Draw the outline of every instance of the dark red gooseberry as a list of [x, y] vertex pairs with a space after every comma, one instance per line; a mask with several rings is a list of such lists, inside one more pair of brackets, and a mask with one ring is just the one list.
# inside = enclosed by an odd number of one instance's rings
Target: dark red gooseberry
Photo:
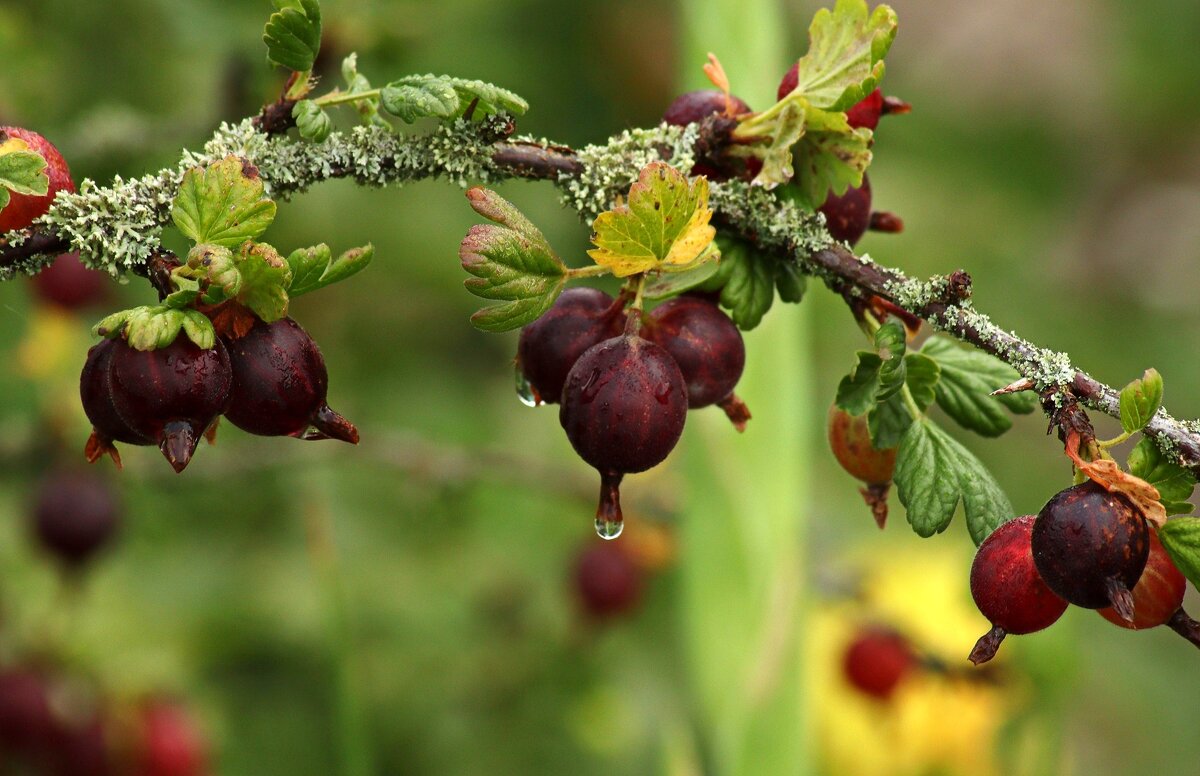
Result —
[[83, 724], [60, 726], [52, 752], [47, 759], [49, 763], [49, 773], [53, 776], [109, 776], [117, 773], [107, 737], [106, 727], [101, 719], [97, 718]]
[[742, 335], [730, 318], [708, 299], [685, 295], [670, 300], [656, 307], [647, 317], [643, 326], [643, 336], [666, 350], [678, 365], [686, 383], [689, 409], [719, 404], [742, 431], [750, 415], [744, 404], [733, 395], [733, 390], [741, 376], [745, 363], [745, 349]]
[[317, 345], [304, 329], [292, 319], [285, 318], [268, 324], [257, 319], [249, 332], [242, 337], [226, 340], [233, 374], [232, 396], [225, 416], [237, 427], [254, 434], [270, 436], [292, 436], [311, 440], [332, 438], [355, 444], [359, 441], [358, 429], [326, 404], [328, 376], [322, 355]]
[[618, 616], [632, 611], [641, 600], [644, 586], [644, 575], [641, 568], [622, 543], [600, 542], [593, 540], [577, 558], [573, 580], [580, 604], [587, 615], [598, 619]]
[[115, 495], [105, 479], [87, 471], [67, 470], [55, 470], [46, 475], [39, 486], [32, 514], [34, 532], [40, 544], [67, 567], [80, 567], [93, 558], [111, 542], [120, 525], [120, 509]]
[[521, 330], [518, 344], [517, 365], [533, 392], [533, 401], [540, 403], [559, 403], [568, 372], [581, 354], [595, 345], [620, 334], [625, 324], [624, 307], [603, 291], [587, 287], [577, 287], [565, 290], [545, 314]]
[[1110, 622], [1124, 628], [1136, 630], [1156, 627], [1168, 623], [1176, 613], [1180, 611], [1186, 590], [1186, 578], [1172, 562], [1155, 531], [1149, 533], [1150, 548], [1145, 568], [1133, 589], [1134, 618], [1132, 622], [1125, 620], [1111, 607], [1099, 608], [1098, 613]]
[[1067, 608], [1067, 602], [1053, 592], [1042, 579], [1035, 564], [1030, 541], [1036, 518], [1027, 514], [1002, 524], [981, 544], [973, 561], [970, 578], [971, 593], [977, 607], [992, 625], [991, 630], [978, 640], [968, 659], [978, 665], [993, 658], [1006, 634], [1022, 635], [1035, 632], [1050, 626], [1060, 618]]
[[576, 452], [601, 473], [601, 492], [597, 515], [597, 527], [602, 535], [612, 538], [619, 534], [623, 518], [619, 502], [619, 484], [624, 474], [644, 471], [663, 461], [674, 447], [682, 433], [687, 413], [687, 389], [678, 365], [663, 348], [635, 334], [627, 333], [593, 346], [580, 357], [570, 371], [563, 389], [560, 422]]
[[59, 255], [56, 260], [32, 278], [32, 286], [35, 294], [42, 301], [67, 309], [80, 309], [103, 301], [107, 285], [104, 273], [86, 267], [80, 260], [77, 252]]
[[729, 95], [728, 101], [724, 92], [712, 89], [687, 92], [681, 94], [674, 99], [663, 114], [663, 121], [670, 125], [683, 126], [700, 121], [710, 115], [718, 113], [734, 116], [750, 112], [749, 106], [735, 95]]
[[836, 195], [831, 192], [818, 211], [825, 216], [826, 228], [835, 240], [845, 242], [852, 246], [858, 242], [869, 228], [871, 221], [871, 190], [868, 176], [864, 174], [861, 186], [848, 188], [844, 194]]
[[171, 344], [164, 348], [140, 352], [118, 339], [112, 357], [109, 374], [113, 408], [129, 428], [142, 437], [153, 439], [176, 472], [180, 472], [188, 465], [202, 435], [228, 406], [231, 393], [232, 376], [229, 356], [219, 339], [210, 350], [200, 348], [181, 332]]
[[167, 701], [155, 701], [145, 706], [141, 713], [141, 735], [137, 755], [137, 766], [134, 776], [203, 776], [207, 773], [208, 749], [206, 740], [195, 722], [181, 706]]
[[855, 478], [869, 485], [883, 485], [891, 482], [895, 466], [897, 448], [877, 449], [872, 444], [867, 415], [853, 416], [833, 403], [828, 413], [827, 434], [832, 453], [843, 469]]
[[1071, 603], [1085, 608], [1098, 609], [1112, 605], [1125, 620], [1134, 620], [1132, 591], [1141, 576], [1148, 557], [1151, 533], [1143, 514], [1124, 495], [1111, 492], [1091, 480], [1064, 490], [1053, 496], [1041, 510], [1032, 532], [1033, 557], [1041, 577], [1054, 592]]
[[121, 442], [137, 445], [153, 445], [154, 439], [137, 432], [118, 414], [113, 402], [109, 375], [113, 356], [119, 346], [117, 341], [105, 339], [89, 349], [80, 379], [81, 402], [86, 415], [94, 427], [85, 447], [85, 455], [88, 461], [93, 463], [105, 454], [109, 455], [117, 466], [121, 466], [120, 456], [113, 442]]
[[52, 744], [56, 730], [56, 721], [51, 708], [49, 683], [41, 674], [27, 669], [16, 668], [0, 670], [0, 763], [4, 762], [3, 755], [7, 753], [34, 754], [46, 751]]
[[47, 162], [46, 173], [50, 181], [46, 195], [29, 195], [12, 192], [10, 201], [0, 212], [0, 233], [29, 227], [33, 221], [47, 212], [58, 191], [74, 192], [75, 188], [67, 164], [55, 146], [38, 133], [17, 127], [1, 126], [0, 131], [0, 150], [28, 150], [40, 154]]
[[871, 628], [858, 633], [847, 647], [843, 655], [843, 673], [848, 683], [861, 693], [880, 700], [886, 700], [890, 698], [904, 679], [918, 663], [909, 642], [901, 635], [887, 629]]

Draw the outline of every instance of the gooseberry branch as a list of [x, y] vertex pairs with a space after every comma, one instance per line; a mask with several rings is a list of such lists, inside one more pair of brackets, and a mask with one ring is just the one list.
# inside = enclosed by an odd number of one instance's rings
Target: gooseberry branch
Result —
[[[563, 192], [564, 203], [588, 220], [611, 205], [649, 161], [662, 160], [689, 170], [699, 150], [729, 145], [730, 124], [713, 118], [683, 128], [666, 126], [628, 131], [604, 144], [578, 150], [543, 140], [512, 137], [516, 125], [503, 114], [474, 122], [460, 120], [422, 135], [402, 136], [385, 129], [364, 126], [315, 144], [285, 135], [293, 122], [270, 108], [261, 116], [232, 125], [223, 124], [201, 152], [185, 152], [179, 165], [132, 181], [117, 180], [108, 188], [85, 182], [79, 193], [60, 193], [48, 213], [29, 228], [0, 236], [0, 281], [42, 270], [58, 253], [77, 249], [89, 265], [116, 275], [130, 270], [144, 275], [170, 219], [170, 205], [186, 169], [236, 154], [257, 166], [270, 195], [285, 199], [327, 179], [353, 178], [361, 184], [381, 186], [442, 176], [459, 185], [516, 178], [553, 181]], [[794, 262], [852, 303], [878, 299], [1006, 362], [1024, 378], [1016, 388], [1038, 391], [1053, 422], [1061, 407], [1074, 402], [1119, 419], [1119, 391], [1074, 367], [1068, 355], [1043, 348], [999, 326], [973, 307], [971, 278], [964, 270], [922, 281], [858, 255], [830, 239], [819, 218], [775, 198], [768, 190], [739, 181], [711, 184], [717, 223], [784, 261]], [[1144, 429], [1168, 459], [1200, 475], [1200, 420], [1176, 420], [1162, 408]]]

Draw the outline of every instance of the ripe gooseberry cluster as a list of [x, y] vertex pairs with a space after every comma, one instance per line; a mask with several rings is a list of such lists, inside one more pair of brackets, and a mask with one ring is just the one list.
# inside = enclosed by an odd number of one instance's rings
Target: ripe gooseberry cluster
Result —
[[596, 289], [578, 288], [564, 292], [545, 315], [522, 329], [518, 346], [517, 365], [534, 403], [560, 403], [560, 422], [578, 455], [601, 474], [601, 489], [596, 518], [597, 533], [605, 538], [616, 538], [624, 528], [618, 490], [624, 475], [644, 471], [663, 461], [678, 442], [683, 430], [687, 410], [719, 404], [742, 426], [750, 415], [732, 393], [745, 364], [744, 344], [738, 329], [712, 301], [698, 296], [682, 296], [662, 304], [644, 316], [640, 307], [624, 308], [630, 298], [624, 294], [616, 300]]
[[980, 611], [992, 624], [992, 629], [979, 640], [969, 657], [976, 665], [992, 659], [1006, 634], [1025, 634], [1042, 630], [1058, 620], [1070, 604], [1096, 610], [1107, 620], [1127, 629], [1145, 629], [1167, 624], [1187, 636], [1194, 623], [1182, 608], [1186, 580], [1172, 562], [1141, 510], [1128, 497], [1089, 480], [1056, 493], [1036, 516], [1025, 515], [1001, 525], [981, 545], [971, 568], [971, 593]]
[[202, 435], [215, 432], [215, 424], [222, 413], [234, 425], [252, 434], [320, 439], [331, 438], [357, 444], [359, 434], [351, 423], [327, 406], [328, 375], [319, 348], [303, 328], [288, 317], [269, 324], [257, 319], [250, 330], [240, 338], [231, 332], [215, 340], [212, 348], [203, 349], [181, 334], [167, 346], [152, 350], [136, 350], [114, 332], [101, 332], [113, 336], [90, 349], [80, 379], [81, 401], [94, 430], [84, 451], [92, 463], [107, 452], [119, 466], [121, 462], [113, 442], [141, 445], [156, 444], [177, 473], [189, 464]]

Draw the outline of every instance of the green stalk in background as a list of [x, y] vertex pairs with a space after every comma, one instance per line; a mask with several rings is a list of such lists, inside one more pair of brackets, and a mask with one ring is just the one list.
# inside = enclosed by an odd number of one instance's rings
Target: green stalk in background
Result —
[[[735, 434], [721, 413], [700, 412], [689, 418], [686, 503], [681, 529], [682, 630], [707, 772], [722, 776], [802, 774], [812, 770], [809, 717], [804, 686], [802, 626], [806, 616], [805, 529], [809, 487], [809, 451], [805, 444], [813, 424], [807, 305], [775, 305], [760, 327], [746, 333], [747, 369], [737, 390], [754, 414], [744, 435]], [[776, 86], [793, 54], [786, 45], [785, 16], [779, 0], [683, 0], [682, 90], [706, 87], [701, 70], [709, 50], [719, 55], [736, 94], [758, 109], [772, 103]]]

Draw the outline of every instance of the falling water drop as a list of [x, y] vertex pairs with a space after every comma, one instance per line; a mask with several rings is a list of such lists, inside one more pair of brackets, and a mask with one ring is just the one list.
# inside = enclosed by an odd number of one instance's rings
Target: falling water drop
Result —
[[596, 531], [599, 537], [606, 540], [612, 540], [617, 538], [621, 535], [624, 525], [624, 521], [612, 521], [601, 518], [597, 518], [595, 524]]
[[518, 397], [523, 404], [530, 407], [535, 407], [542, 403], [539, 398], [531, 383], [525, 374], [519, 362], [515, 366], [515, 386]]

